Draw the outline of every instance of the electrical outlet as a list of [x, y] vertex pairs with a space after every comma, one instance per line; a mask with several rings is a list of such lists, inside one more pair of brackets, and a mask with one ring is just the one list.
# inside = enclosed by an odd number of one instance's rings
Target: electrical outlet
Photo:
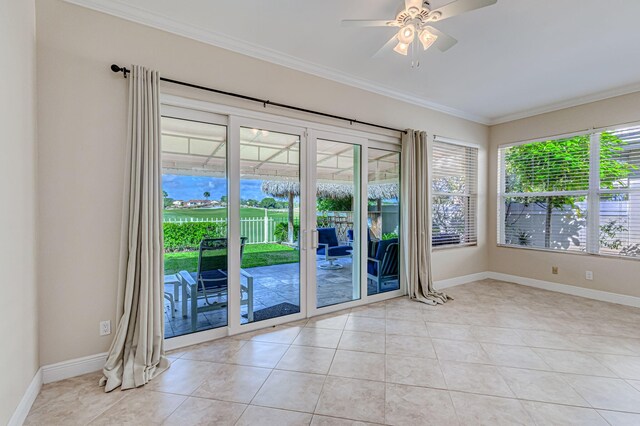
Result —
[[552, 266], [552, 274], [558, 274], [558, 266]]
[[586, 277], [585, 275], [586, 280], [593, 280], [593, 272], [591, 271], [586, 271]]
[[103, 336], [111, 334], [111, 325], [110, 320], [106, 320], [108, 321], [101, 321], [100, 324], [100, 336]]

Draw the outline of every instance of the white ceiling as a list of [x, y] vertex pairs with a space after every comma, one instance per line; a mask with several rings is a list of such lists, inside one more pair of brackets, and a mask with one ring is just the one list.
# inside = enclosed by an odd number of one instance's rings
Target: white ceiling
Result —
[[[341, 19], [393, 19], [401, 0], [187, 0], [67, 0], [86, 6], [273, 62], [487, 124], [493, 124], [617, 95], [640, 90], [640, 0], [501, 0], [495, 5], [458, 16], [433, 25], [459, 40], [458, 44], [444, 54], [433, 48], [421, 54], [421, 67], [411, 69], [410, 59], [391, 52], [376, 59], [371, 57], [393, 34], [393, 28], [343, 28], [340, 24]], [[434, 8], [446, 4], [450, 0], [431, 0]]]

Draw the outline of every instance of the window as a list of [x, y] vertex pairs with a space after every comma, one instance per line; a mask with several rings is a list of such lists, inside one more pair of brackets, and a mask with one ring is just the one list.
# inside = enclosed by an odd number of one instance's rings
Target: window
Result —
[[640, 257], [640, 127], [606, 131], [590, 134], [582, 134], [566, 138], [505, 146], [499, 149], [499, 191], [498, 242], [503, 245], [624, 256]]
[[477, 174], [478, 148], [443, 141], [436, 139], [433, 144], [432, 157], [432, 188], [433, 194], [432, 217], [432, 243], [433, 247], [442, 246], [475, 244], [477, 240], [477, 226], [476, 222], [477, 202]]

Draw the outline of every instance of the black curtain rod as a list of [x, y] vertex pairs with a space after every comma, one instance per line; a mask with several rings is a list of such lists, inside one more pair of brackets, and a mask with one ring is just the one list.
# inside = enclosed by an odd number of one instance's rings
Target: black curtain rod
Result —
[[[356, 124], [360, 124], [382, 129], [404, 133], [407, 131], [390, 127], [348, 118], [298, 107], [280, 103], [240, 94], [220, 90], [181, 81], [160, 77], [161, 81], [220, 94], [260, 103], [265, 107], [269, 105], [292, 110], [316, 115], [339, 120], [348, 121], [351, 125]], [[110, 69], [115, 73], [122, 72], [125, 78], [130, 71], [129, 69], [113, 64]]]

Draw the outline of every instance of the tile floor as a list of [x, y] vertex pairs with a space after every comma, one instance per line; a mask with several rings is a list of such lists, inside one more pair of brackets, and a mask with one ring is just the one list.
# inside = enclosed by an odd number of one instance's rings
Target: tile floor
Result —
[[518, 425], [640, 425], [640, 310], [501, 282], [486, 280], [446, 290], [456, 299], [442, 306], [431, 307], [400, 298], [195, 346], [170, 353], [172, 368], [142, 388], [105, 394], [97, 385], [99, 374], [95, 373], [43, 386], [27, 420], [26, 425], [118, 424], [323, 425], [386, 424], [397, 425]]

